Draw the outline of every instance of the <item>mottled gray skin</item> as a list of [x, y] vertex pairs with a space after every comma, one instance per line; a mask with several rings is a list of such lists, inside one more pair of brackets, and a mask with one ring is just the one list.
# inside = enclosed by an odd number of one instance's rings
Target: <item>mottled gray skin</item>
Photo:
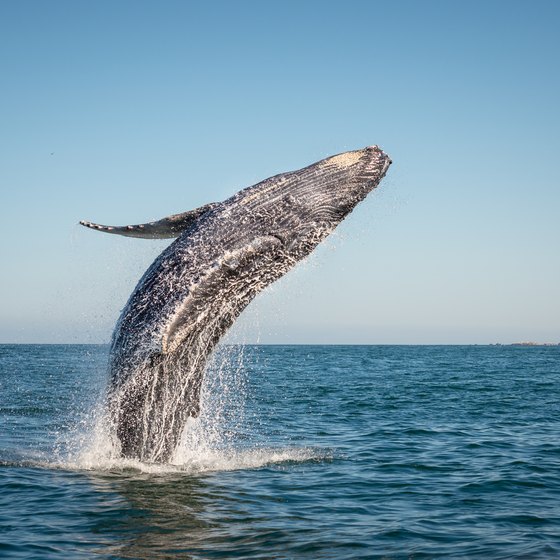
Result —
[[[109, 409], [122, 456], [153, 462], [165, 462], [171, 458], [188, 418], [198, 416], [203, 371], [209, 354], [246, 306], [263, 289], [282, 276], [307, 255], [379, 184], [391, 162], [387, 155], [375, 146], [328, 158], [300, 170], [277, 175], [239, 192], [222, 203], [213, 204], [193, 212], [194, 219], [185, 219], [185, 228], [178, 237], [155, 261], [141, 279], [124, 309], [113, 334], [110, 363]], [[151, 224], [153, 232], [145, 237], [165, 237], [166, 220]], [[86, 222], [87, 227], [115, 233], [111, 228]], [[177, 217], [172, 217], [173, 231], [167, 236], [176, 235]], [[126, 226], [120, 231], [144, 226]]]

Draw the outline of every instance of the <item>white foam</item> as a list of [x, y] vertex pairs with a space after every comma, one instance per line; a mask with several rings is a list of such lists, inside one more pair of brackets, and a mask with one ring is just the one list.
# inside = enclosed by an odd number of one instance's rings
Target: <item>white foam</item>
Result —
[[229, 450], [223, 451], [209, 450], [205, 452], [191, 453], [190, 457], [181, 462], [174, 462], [165, 464], [145, 463], [132, 459], [91, 457], [87, 459], [83, 457], [76, 462], [52, 463], [43, 466], [55, 467], [69, 470], [107, 472], [115, 473], [130, 471], [153, 474], [163, 474], [178, 473], [190, 475], [211, 472], [257, 469], [269, 466], [280, 465], [288, 463], [297, 463], [330, 460], [333, 454], [325, 450], [309, 448], [288, 448], [257, 448], [245, 450]]
[[62, 443], [58, 447], [52, 460], [45, 461], [39, 466], [81, 471], [95, 471], [116, 473], [132, 471], [155, 474], [178, 473], [190, 474], [247, 469], [257, 469], [272, 465], [295, 462], [319, 461], [331, 458], [332, 454], [326, 450], [303, 447], [264, 447], [251, 443], [251, 434], [247, 437], [244, 415], [246, 395], [246, 379], [243, 364], [243, 346], [222, 347], [209, 363], [201, 396], [201, 412], [199, 417], [188, 421], [179, 444], [170, 462], [166, 464], [142, 462], [134, 459], [128, 459], [120, 457], [118, 441], [113, 434], [106, 413], [105, 403], [99, 402], [93, 409], [90, 415], [77, 425], [68, 438], [68, 432]]

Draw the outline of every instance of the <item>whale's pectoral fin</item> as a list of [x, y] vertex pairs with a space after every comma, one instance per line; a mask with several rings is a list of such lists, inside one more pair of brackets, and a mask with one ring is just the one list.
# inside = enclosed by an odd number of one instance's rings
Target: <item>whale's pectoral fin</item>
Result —
[[98, 224], [83, 220], [78, 223], [84, 226], [99, 231], [131, 237], [141, 238], [156, 239], [174, 238], [179, 236], [182, 232], [190, 227], [197, 220], [217, 205], [217, 203], [211, 203], [187, 212], [169, 216], [160, 220], [143, 224], [120, 226], [109, 226]]

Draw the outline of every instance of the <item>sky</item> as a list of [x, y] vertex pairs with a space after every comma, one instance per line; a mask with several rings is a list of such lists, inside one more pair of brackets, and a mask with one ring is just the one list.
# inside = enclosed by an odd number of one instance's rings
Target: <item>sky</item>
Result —
[[105, 343], [137, 280], [167, 243], [99, 234], [77, 225], [80, 218], [107, 224], [141, 223], [229, 197], [238, 190], [277, 173], [296, 169], [333, 154], [378, 143], [394, 160], [386, 179], [311, 257], [261, 295], [244, 312], [228, 340], [267, 343], [476, 344], [525, 341], [560, 342], [560, 70], [560, 2], [552, 1], [326, 1], [248, 2], [3, 0], [0, 4], [0, 191], [0, 343]]

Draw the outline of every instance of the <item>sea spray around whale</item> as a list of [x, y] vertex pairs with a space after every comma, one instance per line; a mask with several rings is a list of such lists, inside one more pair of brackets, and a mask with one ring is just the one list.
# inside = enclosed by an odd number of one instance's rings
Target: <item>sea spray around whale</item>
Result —
[[[240, 344], [220, 346], [210, 359], [205, 372], [205, 382], [201, 392], [200, 413], [199, 417], [188, 422], [180, 443], [170, 461], [166, 463], [151, 463], [132, 458], [122, 457], [110, 427], [110, 418], [107, 414], [105, 403], [101, 400], [83, 413], [81, 420], [75, 422], [68, 419], [67, 427], [57, 440], [53, 453], [47, 453], [17, 461], [18, 465], [113, 474], [136, 472], [158, 476], [178, 474], [196, 475], [201, 473], [252, 469], [289, 463], [301, 463], [329, 461], [334, 457], [331, 449], [294, 445], [291, 441], [270, 443], [266, 427], [252, 414], [250, 419], [245, 418], [247, 363], [258, 367], [259, 358], [257, 349], [251, 348], [249, 357], [246, 356], [247, 348]], [[76, 401], [73, 408], [85, 403]]]
[[383, 178], [392, 161], [377, 145], [330, 157], [297, 171], [280, 174], [245, 189], [221, 203], [211, 203], [195, 210], [146, 224], [119, 227], [80, 222], [85, 226], [101, 231], [136, 237], [157, 238], [178, 237], [156, 260], [141, 279], [124, 309], [113, 334], [110, 362], [110, 381], [107, 399], [106, 429], [120, 455], [131, 460], [161, 463], [172, 461], [188, 419], [199, 417], [203, 374], [207, 360], [218, 342], [253, 298], [312, 252]]

